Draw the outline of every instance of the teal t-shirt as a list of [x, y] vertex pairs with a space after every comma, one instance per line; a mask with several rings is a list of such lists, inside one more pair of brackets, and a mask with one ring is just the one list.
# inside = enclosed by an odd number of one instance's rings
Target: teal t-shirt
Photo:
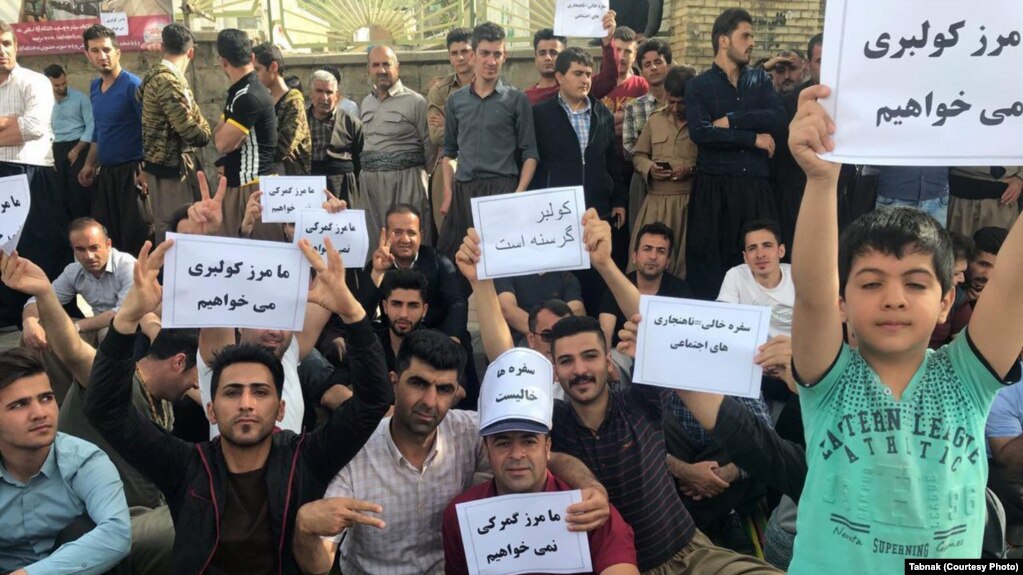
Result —
[[936, 351], [929, 351], [898, 402], [859, 353], [844, 344], [833, 367], [817, 385], [799, 390], [807, 448], [808, 474], [799, 505], [794, 553], [789, 574], [817, 575], [841, 569], [841, 573], [903, 573], [905, 558], [980, 558], [986, 513], [985, 488], [988, 471], [984, 435], [987, 414], [1001, 383], [964, 335]]

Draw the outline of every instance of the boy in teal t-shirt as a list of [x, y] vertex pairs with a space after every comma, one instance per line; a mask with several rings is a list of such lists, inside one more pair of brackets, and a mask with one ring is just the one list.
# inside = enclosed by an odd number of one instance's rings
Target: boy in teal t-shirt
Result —
[[[800, 504], [791, 574], [848, 573], [902, 573], [905, 558], [979, 558], [986, 516], [985, 495], [987, 464], [984, 448], [984, 425], [995, 394], [1003, 383], [1019, 379], [1016, 359], [1023, 342], [1023, 296], [1016, 287], [1023, 282], [1023, 229], [1013, 229], [1000, 252], [999, 263], [963, 335], [935, 352], [926, 349], [934, 327], [945, 320], [953, 302], [953, 253], [950, 237], [937, 221], [909, 207], [881, 210], [865, 215], [849, 226], [839, 242], [837, 226], [837, 184], [840, 165], [822, 160], [816, 154], [833, 149], [834, 124], [816, 100], [831, 93], [826, 86], [804, 89], [790, 132], [789, 146], [808, 178], [795, 236], [792, 268], [796, 294], [792, 332], [793, 364], [800, 391], [809, 469]], [[857, 345], [855, 350], [842, 342], [843, 322]]]

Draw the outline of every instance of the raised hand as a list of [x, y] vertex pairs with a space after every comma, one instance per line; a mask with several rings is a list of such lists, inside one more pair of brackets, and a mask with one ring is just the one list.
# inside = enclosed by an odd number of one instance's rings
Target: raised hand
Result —
[[472, 284], [478, 283], [477, 267], [481, 254], [481, 250], [479, 247], [479, 236], [474, 228], [469, 228], [461, 246], [455, 255], [455, 262], [462, 275]]
[[115, 317], [115, 328], [121, 333], [132, 333], [143, 316], [157, 309], [161, 304], [164, 290], [157, 279], [164, 262], [164, 258], [167, 252], [174, 244], [173, 239], [167, 239], [153, 250], [151, 241], [145, 242], [138, 256], [133, 273], [133, 284]]
[[193, 222], [200, 235], [211, 235], [221, 228], [223, 221], [223, 202], [228, 182], [224, 176], [220, 177], [215, 197], [211, 197], [207, 179], [204, 173], [200, 171], [197, 175], [201, 198], [199, 202], [194, 203], [188, 210], [189, 220]]
[[635, 359], [636, 351], [636, 344], [639, 324], [642, 320], [641, 314], [636, 313], [624, 324], [623, 329], [619, 330], [618, 334], [620, 340], [616, 347], [617, 350], [628, 357]]
[[349, 498], [338, 497], [321, 499], [308, 503], [299, 508], [297, 519], [297, 525], [300, 530], [305, 533], [322, 537], [328, 537], [338, 535], [347, 528], [357, 524], [363, 524], [381, 529], [385, 527], [384, 520], [365, 514], [366, 512], [378, 514], [384, 511], [380, 505], [365, 501]]
[[[348, 208], [347, 204], [344, 200], [340, 200], [328, 190], [323, 189], [326, 199], [321, 207], [329, 213], [338, 213]], [[261, 208], [260, 213], [261, 215]]]
[[365, 317], [365, 312], [348, 287], [345, 278], [345, 270], [341, 255], [335, 248], [329, 237], [324, 237], [324, 243], [327, 259], [326, 264], [320, 255], [305, 238], [299, 241], [299, 247], [316, 273], [316, 277], [308, 292], [308, 301], [321, 306], [332, 312], [336, 313], [347, 323], [354, 323]]
[[832, 136], [835, 132], [835, 124], [816, 99], [828, 97], [832, 91], [827, 86], [817, 85], [805, 89], [800, 93], [797, 112], [789, 128], [789, 145], [792, 155], [809, 179], [826, 180], [837, 179], [841, 166], [840, 164], [823, 160], [818, 157], [819, 153], [830, 152], [835, 148]]
[[0, 267], [2, 283], [9, 288], [33, 296], [38, 297], [52, 290], [51, 283], [43, 270], [28, 259], [19, 257], [18, 252], [14, 251], [10, 256], [0, 252]]
[[608, 222], [601, 220], [595, 209], [591, 208], [584, 213], [582, 220], [583, 232], [583, 243], [590, 256], [591, 263], [596, 269], [609, 265], [614, 265], [611, 259], [611, 228]]

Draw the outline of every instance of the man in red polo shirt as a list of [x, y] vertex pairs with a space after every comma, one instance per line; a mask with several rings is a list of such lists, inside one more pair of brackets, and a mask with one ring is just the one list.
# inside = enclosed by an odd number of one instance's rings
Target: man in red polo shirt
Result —
[[[553, 413], [552, 385], [553, 367], [543, 355], [530, 349], [512, 348], [491, 362], [481, 389], [480, 410], [480, 432], [493, 469], [494, 479], [470, 489], [452, 500], [445, 509], [443, 519], [443, 540], [446, 575], [469, 574], [456, 508], [456, 504], [509, 494], [567, 491], [573, 489], [547, 470], [551, 452], [550, 431]], [[593, 573], [603, 575], [639, 575], [632, 529], [612, 505], [608, 521], [587, 534]]]

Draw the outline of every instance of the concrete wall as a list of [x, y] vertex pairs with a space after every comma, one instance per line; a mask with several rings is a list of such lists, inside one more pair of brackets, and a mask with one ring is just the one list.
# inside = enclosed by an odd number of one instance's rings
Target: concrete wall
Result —
[[713, 59], [713, 50], [710, 37], [714, 20], [725, 9], [736, 7], [746, 9], [754, 17], [753, 29], [756, 43], [754, 59], [774, 54], [783, 49], [797, 49], [801, 54], [805, 53], [808, 39], [823, 30], [824, 0], [676, 0], [673, 4], [672, 33], [671, 38], [674, 61], [689, 64], [701, 70], [709, 66]]

